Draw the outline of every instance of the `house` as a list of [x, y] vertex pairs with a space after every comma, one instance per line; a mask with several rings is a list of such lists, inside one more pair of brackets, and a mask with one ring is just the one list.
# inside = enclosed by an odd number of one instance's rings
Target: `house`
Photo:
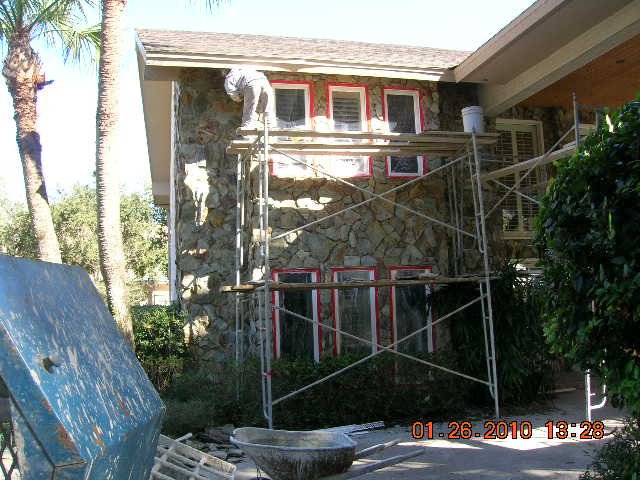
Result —
[[[528, 247], [537, 207], [535, 197], [543, 192], [552, 168], [545, 160], [521, 183], [525, 169], [513, 165], [545, 154], [575, 123], [571, 94], [575, 93], [580, 104], [616, 107], [630, 100], [640, 89], [640, 0], [539, 0], [474, 52], [354, 42], [232, 34], [151, 30], [137, 30], [137, 51], [155, 203], [169, 209], [171, 298], [181, 302], [193, 320], [206, 328], [203, 356], [218, 362], [233, 358], [235, 347], [235, 299], [219, 290], [223, 286], [258, 279], [256, 252], [259, 239], [256, 171], [248, 166], [243, 225], [248, 227], [238, 241], [243, 248], [241, 278], [236, 278], [236, 205], [237, 155], [226, 153], [240, 123], [241, 106], [229, 100], [222, 85], [227, 69], [247, 63], [266, 73], [275, 90], [278, 128], [290, 130], [289, 139], [299, 130], [362, 132], [377, 133], [462, 132], [461, 108], [473, 105], [483, 106], [487, 131], [497, 133], [497, 142], [484, 169], [503, 185], [487, 181], [488, 196], [497, 198], [519, 181], [525, 196], [511, 193], [487, 220], [492, 255], [495, 261], [508, 254], [534, 256]], [[372, 202], [322, 223], [314, 221], [366, 198], [362, 188], [378, 194], [443, 166], [442, 155], [304, 155], [306, 166], [278, 153], [270, 158], [270, 220], [274, 222], [273, 237], [304, 223], [313, 225], [271, 242], [271, 269], [273, 281], [298, 283], [411, 278], [430, 273], [448, 276], [456, 274], [455, 234], [388, 202]], [[312, 290], [274, 294], [274, 303], [324, 324], [336, 326], [376, 343], [387, 344], [432, 320], [424, 307], [426, 288], [407, 287]], [[368, 353], [373, 347], [291, 319], [274, 312], [273, 357], [299, 356], [316, 359], [345, 352]], [[450, 179], [443, 172], [392, 195], [391, 200], [441, 219], [452, 217]], [[448, 341], [446, 329], [427, 329], [398, 347], [408, 352], [432, 351]], [[592, 112], [583, 111], [577, 121], [581, 131], [596, 121]], [[245, 324], [246, 351], [250, 352], [257, 325]], [[478, 262], [472, 258], [462, 269], [472, 273]], [[348, 188], [341, 180], [354, 184], [362, 190]]]

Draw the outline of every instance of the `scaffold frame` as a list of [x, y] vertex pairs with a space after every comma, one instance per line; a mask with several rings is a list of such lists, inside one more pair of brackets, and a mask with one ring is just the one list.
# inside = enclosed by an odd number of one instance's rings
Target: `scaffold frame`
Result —
[[[383, 134], [339, 132], [295, 132], [296, 137], [321, 137], [322, 144], [298, 141], [289, 142], [283, 141], [271, 142], [270, 134], [276, 137], [291, 135], [290, 131], [271, 131], [266, 124], [263, 130], [238, 130], [241, 135], [253, 137], [253, 140], [236, 140], [227, 148], [228, 153], [238, 153], [237, 176], [236, 257], [235, 285], [222, 287], [221, 291], [236, 294], [236, 360], [240, 362], [242, 344], [243, 320], [241, 296], [248, 294], [254, 297], [258, 326], [263, 414], [270, 428], [273, 428], [273, 407], [278, 404], [386, 352], [486, 385], [492, 398], [496, 418], [500, 416], [493, 316], [491, 301], [490, 271], [481, 176], [481, 160], [479, 147], [494, 144], [498, 135], [460, 132], [426, 132], [422, 134]], [[406, 211], [453, 233], [456, 257], [462, 257], [465, 249], [462, 244], [465, 238], [472, 241], [476, 250], [482, 257], [482, 271], [476, 275], [399, 280], [289, 284], [276, 282], [271, 279], [270, 242], [305, 229], [374, 201], [383, 201]], [[360, 337], [274, 304], [272, 292], [290, 289], [332, 289], [373, 287], [378, 288], [407, 285], [460, 283], [473, 282], [479, 283], [479, 296], [449, 313], [439, 315], [437, 319], [387, 345]], [[292, 317], [351, 339], [374, 347], [372, 353], [331, 374], [276, 399], [273, 398], [271, 360], [272, 326], [270, 318], [277, 310]], [[364, 194], [369, 197], [333, 213], [273, 236], [269, 218], [269, 161], [271, 153], [282, 155], [292, 161]], [[481, 306], [487, 374], [487, 379], [478, 378], [445, 367], [398, 350], [398, 345], [477, 303]], [[425, 154], [447, 156], [440, 166], [381, 193], [375, 193], [292, 155], [352, 155], [356, 153], [374, 156]], [[474, 231], [470, 232], [464, 228], [462, 208], [456, 208], [449, 223], [384, 197], [442, 172], [454, 170], [456, 176], [468, 168], [471, 181], [474, 213]], [[242, 285], [244, 219], [246, 179], [251, 159], [257, 154], [259, 227], [258, 264], [253, 266], [261, 271], [262, 279]], [[368, 143], [330, 143], [324, 138], [362, 140]], [[462, 187], [453, 186], [457, 200], [462, 200]]]

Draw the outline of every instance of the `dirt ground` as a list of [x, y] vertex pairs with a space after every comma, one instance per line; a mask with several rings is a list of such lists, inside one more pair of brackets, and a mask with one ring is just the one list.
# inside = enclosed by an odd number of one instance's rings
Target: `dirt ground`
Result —
[[[426, 480], [433, 479], [456, 480], [539, 479], [570, 480], [577, 479], [590, 463], [593, 451], [609, 439], [614, 428], [620, 426], [625, 414], [609, 405], [593, 412], [593, 421], [603, 421], [605, 436], [599, 440], [580, 439], [580, 422], [585, 421], [584, 406], [584, 389], [581, 376], [573, 375], [564, 379], [563, 387], [575, 387], [573, 391], [558, 394], [547, 406], [538, 408], [532, 414], [501, 417], [506, 423], [517, 422], [519, 428], [523, 422], [530, 422], [533, 426], [530, 439], [511, 439], [511, 430], [507, 439], [484, 439], [484, 422], [491, 419], [472, 419], [472, 438], [467, 440], [446, 438], [452, 431], [447, 422], [433, 424], [433, 440], [416, 440], [412, 437], [411, 428], [406, 426], [396, 426], [353, 437], [358, 443], [358, 449], [400, 438], [400, 443], [371, 458], [379, 459], [402, 454], [418, 449], [423, 449], [424, 453], [406, 462], [359, 477], [365, 480]], [[251, 460], [244, 460], [238, 467], [237, 480], [255, 479], [258, 473]], [[553, 439], [548, 439], [548, 429], [544, 424], [549, 421], [558, 422], [563, 421], [569, 424], [566, 439], [558, 439], [558, 428], [553, 428]], [[430, 419], [415, 419], [426, 422]], [[463, 419], [450, 419], [457, 422]]]

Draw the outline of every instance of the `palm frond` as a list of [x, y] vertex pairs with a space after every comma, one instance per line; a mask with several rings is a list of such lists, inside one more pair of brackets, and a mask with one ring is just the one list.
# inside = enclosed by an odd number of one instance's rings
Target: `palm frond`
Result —
[[0, 38], [7, 38], [8, 33], [15, 30], [15, 19], [13, 15], [12, 6], [11, 2], [7, 0], [0, 0], [0, 28], [2, 29], [0, 32]]
[[218, 7], [228, 2], [228, 0], [187, 0], [188, 3], [193, 3], [204, 4], [204, 7], [209, 10], [213, 12], [214, 8]]
[[88, 62], [93, 63], [98, 57], [101, 40], [101, 25], [99, 24], [85, 28], [79, 29], [71, 25], [61, 22], [56, 23], [42, 33], [49, 44], [59, 44], [62, 49], [64, 61], [66, 62], [70, 59], [75, 62], [82, 63]]

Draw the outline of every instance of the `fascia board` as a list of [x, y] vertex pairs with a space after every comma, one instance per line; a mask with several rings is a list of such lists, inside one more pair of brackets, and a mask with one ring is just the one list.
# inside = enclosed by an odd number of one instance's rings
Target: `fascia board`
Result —
[[621, 9], [550, 55], [544, 60], [533, 66], [504, 85], [480, 85], [478, 90], [481, 105], [488, 116], [494, 116], [503, 112], [512, 106], [526, 99], [605, 53], [612, 48], [640, 34], [640, 0], [634, 2]]

